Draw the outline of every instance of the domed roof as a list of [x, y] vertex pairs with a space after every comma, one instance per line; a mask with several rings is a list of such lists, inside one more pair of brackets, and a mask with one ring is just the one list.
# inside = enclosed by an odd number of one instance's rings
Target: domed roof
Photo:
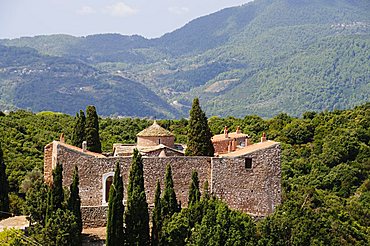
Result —
[[156, 121], [154, 121], [154, 123], [149, 127], [145, 129], [137, 134], [138, 137], [153, 137], [170, 136], [174, 136], [171, 132], [165, 129], [159, 125], [158, 125]]

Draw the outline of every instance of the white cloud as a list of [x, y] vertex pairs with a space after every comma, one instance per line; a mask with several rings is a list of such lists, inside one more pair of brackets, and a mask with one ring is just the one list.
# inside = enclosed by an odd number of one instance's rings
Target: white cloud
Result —
[[129, 6], [122, 2], [118, 2], [118, 3], [111, 5], [105, 7], [104, 12], [104, 13], [108, 14], [112, 16], [119, 17], [129, 16], [137, 13], [137, 10]]
[[96, 13], [95, 9], [93, 7], [89, 6], [82, 6], [77, 12], [78, 14], [83, 15], [87, 15]]
[[181, 15], [186, 13], [189, 12], [190, 9], [186, 7], [171, 6], [173, 7], [169, 7], [168, 10], [169, 12], [177, 15]]

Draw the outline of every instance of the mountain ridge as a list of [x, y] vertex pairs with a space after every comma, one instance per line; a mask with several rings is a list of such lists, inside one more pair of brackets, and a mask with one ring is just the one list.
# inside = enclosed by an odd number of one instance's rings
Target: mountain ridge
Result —
[[257, 0], [238, 7], [231, 7], [206, 16], [195, 19], [181, 28], [155, 39], [147, 39], [138, 35], [128, 36], [116, 34], [101, 34], [78, 38], [69, 36], [43, 36], [32, 39], [0, 40], [3, 45], [35, 48], [42, 54], [65, 57], [86, 63], [95, 69], [114, 75], [118, 74], [128, 79], [137, 81], [179, 110], [179, 115], [186, 116], [193, 96], [200, 96], [208, 115], [228, 115], [241, 116], [258, 113], [267, 118], [282, 111], [297, 116], [308, 110], [340, 109], [357, 105], [369, 101], [370, 87], [370, 56], [369, 52], [370, 42], [370, 2], [363, 0], [311, 1], [285, 0]]

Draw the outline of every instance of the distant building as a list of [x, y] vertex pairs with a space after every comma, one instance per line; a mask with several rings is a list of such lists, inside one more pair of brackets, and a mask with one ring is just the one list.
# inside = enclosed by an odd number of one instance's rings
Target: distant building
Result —
[[209, 192], [224, 201], [232, 208], [257, 216], [265, 216], [271, 214], [277, 205], [281, 203], [281, 183], [280, 144], [276, 142], [266, 140], [265, 134], [260, 143], [252, 144], [248, 141], [248, 136], [241, 133], [239, 128], [235, 133], [228, 133], [226, 128], [224, 134], [214, 136], [213, 141], [218, 157], [185, 157], [179, 145], [174, 144], [174, 137], [172, 133], [164, 129], [154, 122], [152, 126], [144, 130], [137, 135], [137, 145], [114, 144], [113, 151], [113, 156], [106, 156], [88, 151], [86, 147], [80, 148], [66, 144], [63, 137], [58, 141], [54, 141], [44, 147], [44, 178], [47, 183], [52, 183], [52, 171], [58, 163], [63, 165], [63, 186], [71, 185], [74, 167], [78, 166], [80, 181], [81, 208], [83, 219], [84, 227], [96, 227], [105, 226], [106, 220], [109, 191], [117, 162], [120, 166], [124, 185], [124, 203], [126, 199], [129, 172], [132, 159], [131, 156], [134, 148], [138, 148], [143, 156], [144, 183], [149, 206], [153, 206], [156, 181], [160, 181], [163, 188], [166, 165], [171, 164], [176, 195], [183, 207], [187, 206], [188, 194], [192, 171], [197, 170], [201, 188], [206, 180], [209, 184]]
[[223, 134], [216, 135], [212, 137], [212, 142], [214, 146], [215, 150], [215, 154], [216, 156], [235, 151], [240, 148], [244, 148], [244, 147], [249, 145], [252, 143], [249, 141], [249, 137], [247, 134], [243, 134], [240, 129], [240, 127], [237, 127], [236, 132], [230, 133], [228, 132], [228, 128], [229, 127], [225, 126]]

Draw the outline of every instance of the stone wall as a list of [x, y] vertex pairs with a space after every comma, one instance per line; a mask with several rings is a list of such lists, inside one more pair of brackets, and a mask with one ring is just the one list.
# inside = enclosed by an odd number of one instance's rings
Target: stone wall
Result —
[[173, 136], [165, 136], [155, 137], [147, 136], [149, 137], [138, 136], [137, 139], [137, 145], [140, 146], [155, 146], [161, 144], [165, 145], [169, 147], [174, 148], [174, 143], [175, 137]]
[[53, 143], [50, 143], [44, 147], [44, 179], [46, 183], [50, 184], [52, 181], [52, 159], [53, 147]]
[[83, 222], [83, 227], [86, 228], [94, 228], [106, 226], [107, 221], [108, 207], [106, 206], [82, 206], [81, 209], [81, 215]]
[[[166, 157], [143, 157], [144, 175], [144, 183], [149, 206], [153, 206], [156, 181], [160, 180], [162, 191], [164, 187], [164, 178], [166, 166], [171, 163], [175, 191], [178, 201], [186, 208], [192, 170], [197, 170], [201, 188], [206, 180], [210, 183], [210, 192], [227, 203], [232, 208], [259, 216], [269, 215], [281, 201], [281, 192], [280, 181], [281, 177], [280, 160], [280, 145], [276, 144], [268, 148], [257, 150], [242, 157], [228, 158], [193, 157], [176, 156]], [[113, 173], [117, 162], [120, 167], [124, 185], [124, 201], [127, 196], [128, 176], [131, 163], [131, 157], [101, 157], [93, 156], [61, 144], [54, 144], [54, 151], [57, 157], [57, 162], [63, 165], [63, 186], [70, 186], [74, 166], [78, 165], [80, 180], [80, 194], [84, 217], [84, 226], [96, 227], [106, 225], [106, 204], [103, 204], [103, 174]], [[51, 168], [50, 155], [53, 151], [48, 144], [45, 148], [45, 177], [49, 175]], [[252, 158], [252, 168], [246, 168], [246, 158]]]
[[[131, 163], [131, 157], [121, 157], [99, 158], [87, 155], [83, 153], [67, 148], [62, 145], [58, 145], [58, 163], [63, 164], [63, 184], [68, 187], [71, 182], [74, 166], [77, 165], [79, 170], [81, 206], [97, 206], [102, 205], [103, 195], [103, 184], [102, 175], [113, 171], [117, 163], [119, 163], [123, 180], [125, 192], [124, 198], [126, 195], [128, 183], [129, 170]], [[174, 188], [178, 199], [185, 207], [187, 204], [188, 190], [191, 178], [192, 170], [197, 170], [201, 186], [207, 179], [210, 183], [211, 167], [211, 158], [205, 157], [192, 157], [174, 156], [172, 157], [143, 157], [144, 175], [144, 182], [148, 203], [150, 204], [154, 202], [154, 196], [156, 181], [159, 180], [163, 190], [164, 184], [164, 177], [167, 164], [171, 164], [174, 183]]]
[[256, 151], [245, 156], [252, 159], [252, 168], [246, 168], [246, 159], [241, 157], [233, 158], [213, 158], [212, 165], [212, 180], [211, 187], [212, 193], [227, 203], [232, 208], [244, 211], [258, 216], [262, 215], [264, 216], [273, 212], [276, 205], [280, 204], [281, 200], [281, 190], [280, 181], [281, 177], [280, 160], [280, 145], [274, 145], [272, 147]]

